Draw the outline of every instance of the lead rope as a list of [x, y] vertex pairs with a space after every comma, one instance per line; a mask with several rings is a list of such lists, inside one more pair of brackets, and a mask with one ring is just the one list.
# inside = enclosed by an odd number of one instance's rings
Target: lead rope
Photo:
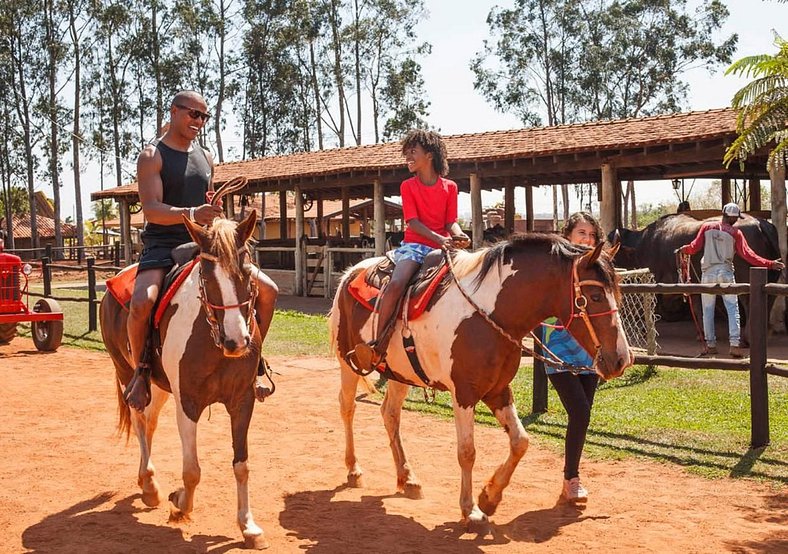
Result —
[[[692, 282], [691, 273], [695, 273], [696, 280], [700, 281], [691, 263], [691, 255], [684, 253], [679, 249], [676, 253], [676, 257], [678, 276], [678, 282], [687, 284]], [[690, 311], [696, 330], [696, 339], [702, 344], [705, 353], [706, 346], [705, 335], [703, 328], [699, 323], [694, 308], [691, 295], [685, 292], [683, 296], [685, 300], [689, 305]]]

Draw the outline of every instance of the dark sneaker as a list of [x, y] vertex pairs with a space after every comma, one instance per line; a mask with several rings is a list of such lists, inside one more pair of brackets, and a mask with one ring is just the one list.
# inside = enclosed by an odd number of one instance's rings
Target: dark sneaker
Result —
[[730, 356], [734, 358], [743, 358], [747, 356], [747, 350], [739, 346], [731, 346], [729, 352]]

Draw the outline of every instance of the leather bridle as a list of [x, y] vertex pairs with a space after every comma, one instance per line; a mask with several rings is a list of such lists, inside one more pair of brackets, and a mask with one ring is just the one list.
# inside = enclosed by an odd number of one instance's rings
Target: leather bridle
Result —
[[[247, 324], [251, 335], [253, 332], [253, 327], [255, 319], [254, 314], [254, 309], [257, 292], [257, 284], [254, 278], [249, 279], [248, 297], [246, 301], [235, 304], [227, 305], [220, 305], [211, 303], [207, 298], [204, 277], [202, 271], [202, 262], [203, 260], [215, 263], [219, 261], [217, 257], [209, 253], [201, 252], [199, 255], [200, 261], [198, 269], [199, 298], [210, 328], [210, 332], [216, 346], [220, 348], [225, 338], [217, 317], [215, 312], [225, 310], [239, 308], [248, 307]], [[238, 249], [239, 259], [249, 253], [245, 246]]]

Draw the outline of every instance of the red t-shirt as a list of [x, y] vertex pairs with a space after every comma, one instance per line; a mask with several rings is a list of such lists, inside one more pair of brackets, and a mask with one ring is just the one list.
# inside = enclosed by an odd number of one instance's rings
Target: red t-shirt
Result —
[[[454, 181], [441, 177], [431, 187], [424, 184], [415, 176], [402, 182], [400, 192], [402, 198], [403, 216], [405, 223], [415, 218], [431, 230], [443, 236], [450, 236], [445, 227], [457, 221], [457, 207], [458, 187]], [[419, 234], [407, 227], [404, 236], [404, 241], [423, 244], [435, 248], [440, 248], [439, 244]]]

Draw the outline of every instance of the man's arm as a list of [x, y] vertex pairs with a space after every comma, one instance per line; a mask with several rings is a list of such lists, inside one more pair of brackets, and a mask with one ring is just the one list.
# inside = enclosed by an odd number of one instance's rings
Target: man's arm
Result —
[[765, 267], [771, 269], [780, 270], [784, 269], [785, 266], [779, 258], [775, 260], [769, 260], [758, 255], [750, 248], [741, 230], [734, 228], [734, 233], [733, 233], [736, 252], [748, 263], [753, 266], [760, 267]]
[[700, 251], [704, 247], [705, 241], [705, 233], [707, 229], [707, 225], [704, 223], [699, 230], [694, 240], [690, 244], [682, 246], [679, 250], [683, 253], [688, 254], [694, 254]]

